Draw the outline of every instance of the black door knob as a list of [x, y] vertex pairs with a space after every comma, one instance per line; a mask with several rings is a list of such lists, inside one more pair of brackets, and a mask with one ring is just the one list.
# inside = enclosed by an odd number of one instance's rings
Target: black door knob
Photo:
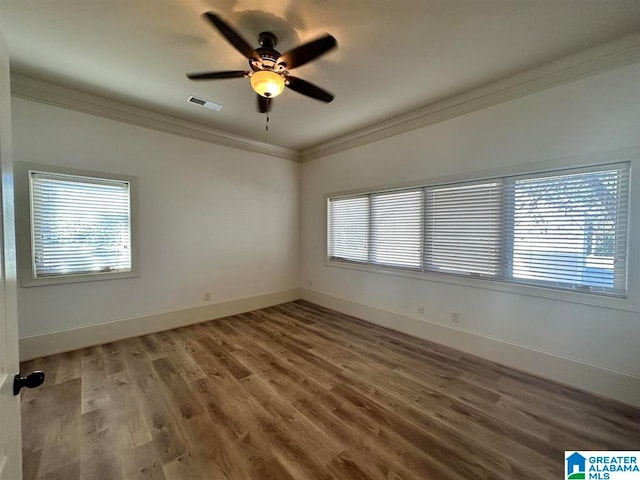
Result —
[[45, 377], [45, 373], [41, 371], [35, 371], [25, 377], [20, 376], [20, 374], [16, 374], [14, 378], [13, 389], [14, 395], [18, 395], [20, 391], [23, 387], [30, 388], [34, 388], [38, 387], [44, 383]]

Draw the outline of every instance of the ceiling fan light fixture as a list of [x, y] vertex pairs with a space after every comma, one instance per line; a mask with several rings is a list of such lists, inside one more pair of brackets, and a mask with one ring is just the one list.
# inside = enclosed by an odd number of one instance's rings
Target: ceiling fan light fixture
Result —
[[281, 94], [285, 86], [285, 81], [283, 76], [270, 70], [260, 70], [253, 73], [250, 78], [251, 84], [254, 91], [261, 96], [268, 98], [272, 98]]
[[190, 80], [199, 81], [249, 77], [252, 88], [257, 94], [257, 108], [260, 113], [268, 113], [272, 105], [272, 99], [281, 94], [286, 86], [293, 91], [310, 98], [327, 103], [333, 101], [334, 95], [319, 87], [298, 77], [290, 76], [289, 71], [310, 62], [323, 55], [337, 46], [337, 41], [333, 36], [326, 34], [316, 39], [298, 46], [282, 54], [276, 50], [277, 36], [265, 30], [258, 35], [259, 48], [255, 49], [231, 26], [227, 23], [214, 12], [206, 12], [204, 16], [212, 25], [227, 41], [236, 50], [249, 61], [249, 71], [243, 70], [204, 72], [186, 74]]

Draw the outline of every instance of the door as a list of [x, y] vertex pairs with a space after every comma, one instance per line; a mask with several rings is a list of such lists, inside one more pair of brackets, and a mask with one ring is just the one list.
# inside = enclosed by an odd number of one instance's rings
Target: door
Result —
[[13, 377], [19, 371], [18, 354], [16, 274], [12, 161], [11, 138], [10, 91], [8, 49], [0, 31], [0, 159], [1, 179], [0, 186], [2, 205], [0, 212], [0, 480], [18, 480], [22, 479], [21, 454], [20, 406], [19, 396], [13, 396]]

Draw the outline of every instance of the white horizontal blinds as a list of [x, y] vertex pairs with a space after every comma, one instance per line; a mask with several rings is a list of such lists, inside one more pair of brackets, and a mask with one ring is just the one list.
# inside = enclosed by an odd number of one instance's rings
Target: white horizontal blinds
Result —
[[31, 172], [31, 195], [34, 272], [35, 277], [41, 277], [131, 270], [130, 220], [130, 187], [129, 182], [36, 172]]
[[422, 233], [423, 189], [418, 189], [411, 190], [371, 194], [370, 199], [370, 219], [371, 224], [370, 241], [370, 263], [378, 265], [415, 269], [422, 269]]
[[457, 274], [487, 276], [493, 277], [501, 274], [502, 198], [502, 184], [499, 180], [486, 183], [466, 184], [432, 187], [426, 188], [425, 232], [425, 270]]
[[499, 178], [463, 183], [421, 187], [329, 199], [329, 232], [328, 247], [330, 259], [380, 266], [479, 277], [500, 281], [618, 296], [626, 295], [629, 203], [629, 163]]
[[624, 295], [626, 288], [626, 267], [629, 170], [626, 164], [602, 169], [585, 169], [564, 174], [556, 174], [531, 178], [512, 179], [507, 202], [513, 213], [513, 236], [511, 248], [512, 277], [515, 281], [618, 295]]
[[330, 259], [366, 263], [369, 255], [369, 196], [360, 196], [357, 197], [333, 198], [329, 200], [328, 253]]

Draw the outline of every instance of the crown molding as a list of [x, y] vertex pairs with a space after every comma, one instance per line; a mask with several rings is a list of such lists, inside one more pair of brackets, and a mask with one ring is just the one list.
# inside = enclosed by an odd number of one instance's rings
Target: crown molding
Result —
[[553, 87], [640, 61], [640, 32], [635, 32], [603, 44], [463, 93], [339, 137], [301, 151], [301, 161], [306, 162], [370, 143], [469, 113]]
[[269, 155], [296, 162], [300, 161], [300, 155], [298, 151], [261, 142], [215, 129], [195, 122], [191, 122], [128, 104], [30, 77], [13, 73], [11, 77], [11, 92], [13, 96], [69, 109], [164, 132], [228, 147]]

